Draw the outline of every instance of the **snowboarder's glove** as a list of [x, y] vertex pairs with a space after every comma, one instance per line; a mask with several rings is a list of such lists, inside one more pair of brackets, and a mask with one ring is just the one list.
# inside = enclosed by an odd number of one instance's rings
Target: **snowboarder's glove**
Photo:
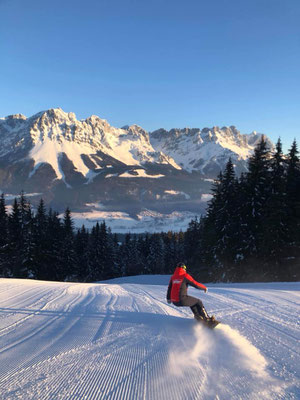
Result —
[[169, 299], [167, 301], [169, 305], [171, 302], [171, 300]]
[[206, 287], [204, 291], [205, 291], [206, 294], [208, 291], [208, 289]]

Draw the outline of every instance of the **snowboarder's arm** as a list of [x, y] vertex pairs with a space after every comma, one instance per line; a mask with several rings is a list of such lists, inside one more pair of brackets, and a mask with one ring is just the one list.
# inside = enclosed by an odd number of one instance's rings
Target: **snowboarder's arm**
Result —
[[171, 302], [171, 295], [172, 283], [172, 279], [170, 279], [170, 280], [167, 292], [167, 299], [168, 303]]
[[200, 283], [195, 280], [189, 275], [187, 273], [186, 278], [187, 280], [189, 285], [190, 285], [200, 290], [205, 290], [203, 291], [207, 292], [207, 290], [206, 286]]

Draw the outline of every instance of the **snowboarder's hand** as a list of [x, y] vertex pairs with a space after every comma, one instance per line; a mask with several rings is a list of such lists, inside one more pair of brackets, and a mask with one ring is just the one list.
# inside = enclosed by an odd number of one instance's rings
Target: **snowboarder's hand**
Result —
[[205, 291], [206, 294], [208, 291], [208, 289], [206, 287], [204, 291]]
[[169, 305], [171, 302], [172, 301], [168, 299], [167, 301]]

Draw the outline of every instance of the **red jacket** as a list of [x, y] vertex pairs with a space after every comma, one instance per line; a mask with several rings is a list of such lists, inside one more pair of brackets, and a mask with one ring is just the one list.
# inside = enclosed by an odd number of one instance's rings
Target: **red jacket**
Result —
[[171, 302], [181, 302], [183, 296], [187, 296], [187, 292], [188, 284], [198, 289], [202, 290], [206, 290], [206, 286], [200, 283], [195, 280], [181, 267], [176, 267], [175, 271], [170, 280], [168, 288], [167, 296], [167, 300], [171, 300]]

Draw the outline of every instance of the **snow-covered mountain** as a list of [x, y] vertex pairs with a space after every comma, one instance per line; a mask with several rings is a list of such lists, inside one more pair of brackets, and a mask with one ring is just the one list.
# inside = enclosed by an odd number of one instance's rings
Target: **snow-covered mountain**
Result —
[[[220, 128], [216, 126], [212, 128], [194, 129], [187, 128], [183, 129], [173, 129], [169, 131], [162, 129], [157, 130], [151, 133], [151, 143], [155, 149], [160, 151], [171, 157], [184, 169], [190, 172], [196, 170], [201, 172], [208, 177], [215, 177], [225, 166], [230, 156], [238, 171], [246, 171], [246, 160], [251, 156], [255, 147], [261, 139], [262, 135], [255, 132], [248, 134], [242, 134], [233, 126]], [[270, 148], [274, 147], [269, 139], [266, 139]]]
[[208, 293], [204, 294], [193, 288], [189, 289], [193, 296], [201, 297], [209, 314], [214, 314], [222, 322], [213, 332], [197, 323], [188, 307], [176, 307], [166, 303], [166, 292], [169, 276], [149, 276], [126, 277], [100, 283], [76, 283], [54, 282], [13, 279], [0, 279], [0, 398], [4, 400], [23, 399], [37, 400], [64, 399], [109, 400], [133, 399], [158, 400], [231, 399], [295, 400], [300, 398], [299, 319], [299, 297], [300, 283], [221, 284], [208, 286]]
[[17, 193], [21, 191], [41, 193], [46, 202], [59, 208], [68, 204], [74, 208], [83, 208], [87, 203], [122, 204], [129, 213], [136, 208], [155, 206], [160, 210], [162, 205], [171, 204], [167, 211], [172, 212], [183, 207], [187, 211], [194, 211], [195, 204], [201, 202], [201, 196], [209, 192], [210, 184], [209, 180], [215, 177], [231, 157], [238, 173], [246, 170], [247, 160], [262, 135], [255, 132], [249, 135], [243, 135], [234, 127], [205, 129], [173, 129], [168, 132], [162, 129], [149, 133], [137, 125], [115, 128], [106, 121], [94, 115], [84, 120], [77, 120], [74, 113], [66, 113], [60, 107], [37, 113], [29, 118], [19, 114], [0, 119], [0, 190], [11, 193]]
[[34, 161], [34, 165], [30, 173], [31, 178], [43, 164], [49, 164], [55, 173], [57, 179], [62, 179], [66, 183], [61, 162], [63, 155], [73, 164], [75, 170], [89, 180], [95, 169], [109, 166], [108, 162], [101, 157], [101, 152], [122, 164], [140, 166], [144, 163], [152, 163], [171, 164], [176, 168], [180, 169], [173, 160], [159, 151], [155, 151], [150, 142], [148, 133], [136, 125], [129, 126], [124, 129], [115, 128], [109, 125], [107, 121], [94, 115], [84, 120], [78, 121], [73, 113], [66, 113], [59, 108], [37, 113], [28, 119], [20, 114], [8, 116], [0, 121], [0, 139], [1, 145], [0, 158], [8, 157], [9, 160], [16, 161], [20, 160], [20, 156], [26, 157]]

